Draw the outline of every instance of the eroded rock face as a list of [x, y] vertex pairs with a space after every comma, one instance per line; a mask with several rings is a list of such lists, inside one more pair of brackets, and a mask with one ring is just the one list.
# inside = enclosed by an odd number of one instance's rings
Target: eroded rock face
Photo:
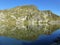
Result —
[[[19, 39], [28, 40], [35, 40], [39, 35], [44, 34], [49, 34], [54, 31], [52, 30], [54, 29], [50, 29], [53, 27], [49, 28], [50, 25], [47, 23], [51, 21], [51, 17], [52, 17], [51, 15], [53, 14], [50, 13], [37, 10], [38, 9], [34, 6], [30, 7], [31, 6], [21, 6], [23, 7], [18, 7], [7, 10], [0, 11], [0, 35], [4, 36], [11, 37]], [[57, 28], [59, 28], [58, 26]], [[49, 16], [49, 14], [50, 14], [50, 15]], [[50, 17], [50, 18], [49, 19], [49, 17]], [[54, 18], [52, 18], [52, 19], [53, 19]]]

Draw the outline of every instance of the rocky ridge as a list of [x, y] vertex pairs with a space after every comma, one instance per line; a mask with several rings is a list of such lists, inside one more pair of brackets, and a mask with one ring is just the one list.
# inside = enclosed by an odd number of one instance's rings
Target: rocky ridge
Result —
[[[18, 39], [27, 39], [27, 40], [30, 39], [31, 40], [32, 37], [36, 36], [34, 34], [36, 34], [38, 31], [36, 31], [36, 30], [40, 30], [40, 28], [41, 26], [44, 25], [44, 24], [48, 26], [49, 22], [51, 22], [51, 21], [56, 21], [60, 19], [60, 17], [55, 14], [52, 13], [51, 11], [48, 10], [47, 11], [41, 11], [37, 9], [37, 7], [32, 5], [27, 5], [27, 6], [19, 6], [11, 9], [8, 9], [8, 10], [2, 10], [0, 11], [0, 31], [1, 32], [0, 35], [3, 35], [3, 36], [14, 37]], [[38, 33], [43, 34], [41, 32]], [[39, 29], [38, 28], [37, 26], [39, 26]], [[26, 37], [24, 38], [23, 35]], [[35, 27], [36, 27], [36, 30], [35, 30]], [[26, 32], [24, 33], [24, 31]], [[28, 31], [28, 30], [30, 30]], [[31, 33], [29, 34], [29, 33]], [[30, 38], [29, 37], [30, 36]], [[35, 30], [35, 31], [34, 30]], [[28, 34], [28, 35], [27, 35]], [[38, 34], [39, 35], [39, 34]], [[25, 36], [26, 35], [26, 36]], [[28, 38], [28, 39], [27, 38]]]

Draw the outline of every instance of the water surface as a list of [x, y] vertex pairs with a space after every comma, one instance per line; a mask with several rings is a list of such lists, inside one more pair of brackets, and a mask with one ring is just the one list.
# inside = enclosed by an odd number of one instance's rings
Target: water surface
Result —
[[[15, 38], [8, 37], [4, 36], [0, 36], [0, 45], [48, 45], [52, 44], [55, 39], [60, 36], [60, 28], [59, 30], [60, 26], [58, 25], [59, 26], [55, 25], [50, 25], [48, 26], [45, 25], [41, 26], [36, 27], [38, 26], [32, 26], [33, 31], [34, 30], [37, 29], [39, 32], [40, 30], [39, 34], [41, 35], [37, 37], [36, 40], [19, 40]], [[40, 33], [42, 30], [45, 31], [47, 31], [47, 32], [40, 34]], [[37, 32], [34, 32], [37, 36], [38, 34]], [[28, 29], [32, 29], [30, 28], [32, 27], [28, 28]], [[32, 37], [31, 39], [33, 39]], [[49, 30], [50, 31], [48, 31], [48, 30]], [[17, 36], [17, 35], [16, 34], [16, 36]]]

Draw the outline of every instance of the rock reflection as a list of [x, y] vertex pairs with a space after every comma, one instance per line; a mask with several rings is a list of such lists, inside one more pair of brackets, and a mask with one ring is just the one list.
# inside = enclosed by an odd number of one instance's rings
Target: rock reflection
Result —
[[[23, 27], [19, 29], [16, 27], [15, 27], [12, 29], [6, 29], [6, 31], [2, 34], [0, 35], [2, 35], [14, 38], [22, 40], [36, 40], [41, 34], [45, 34], [48, 35], [55, 31], [56, 30], [60, 28], [60, 25], [56, 25], [55, 23], [55, 25], [47, 24], [42, 24], [40, 25], [29, 25], [23, 26], [26, 28], [23, 28]], [[13, 31], [12, 32], [12, 30], [13, 30]]]

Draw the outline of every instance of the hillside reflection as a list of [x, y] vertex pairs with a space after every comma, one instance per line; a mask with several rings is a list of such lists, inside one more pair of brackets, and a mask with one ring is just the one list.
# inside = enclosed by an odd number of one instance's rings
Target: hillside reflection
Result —
[[55, 25], [47, 24], [43, 24], [39, 25], [26, 25], [23, 29], [23, 27], [19, 29], [14, 27], [16, 29], [12, 30], [12, 27], [10, 30], [6, 29], [6, 30], [2, 35], [14, 38], [22, 40], [36, 40], [40, 35], [44, 34], [49, 35], [56, 30], [60, 28], [60, 27], [59, 23], [58, 25], [54, 24]]

